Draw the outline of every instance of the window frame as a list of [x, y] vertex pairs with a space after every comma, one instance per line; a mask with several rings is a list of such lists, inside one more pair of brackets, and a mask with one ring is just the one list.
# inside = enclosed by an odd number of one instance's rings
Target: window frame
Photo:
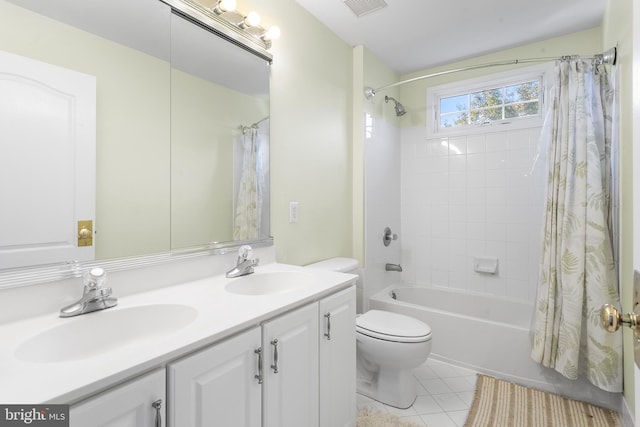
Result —
[[[553, 70], [553, 62], [541, 65], [517, 69], [474, 78], [457, 81], [427, 88], [426, 93], [426, 107], [427, 138], [456, 136], [518, 129], [541, 126], [543, 123], [547, 107], [546, 101], [549, 97], [549, 83]], [[441, 99], [475, 93], [486, 90], [496, 89], [528, 82], [539, 80], [539, 91], [540, 113], [536, 115], [498, 120], [483, 124], [473, 124], [450, 127], [441, 127], [440, 112], [440, 103]]]

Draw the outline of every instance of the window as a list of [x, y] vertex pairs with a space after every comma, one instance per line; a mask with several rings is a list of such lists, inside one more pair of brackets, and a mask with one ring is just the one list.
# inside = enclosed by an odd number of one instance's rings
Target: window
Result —
[[533, 70], [504, 73], [485, 78], [464, 81], [428, 89], [427, 109], [430, 113], [427, 122], [430, 135], [443, 134], [471, 133], [491, 131], [496, 131], [490, 125], [498, 124], [502, 126], [513, 127], [535, 126], [542, 123], [544, 84], [544, 72], [546, 68], [537, 67]]
[[539, 91], [540, 81], [530, 81], [510, 86], [494, 88], [440, 99], [440, 127], [447, 127], [462, 126], [472, 124], [484, 124], [497, 120], [501, 120], [538, 115], [540, 110]]

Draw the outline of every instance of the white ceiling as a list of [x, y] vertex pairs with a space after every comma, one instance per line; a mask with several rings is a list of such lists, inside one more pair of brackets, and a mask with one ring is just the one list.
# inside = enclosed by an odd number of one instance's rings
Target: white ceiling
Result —
[[391, 68], [402, 74], [409, 73], [427, 68], [599, 26], [604, 14], [607, 0], [386, 0], [388, 6], [358, 18], [345, 4], [343, 0], [295, 0], [351, 46], [363, 45]]

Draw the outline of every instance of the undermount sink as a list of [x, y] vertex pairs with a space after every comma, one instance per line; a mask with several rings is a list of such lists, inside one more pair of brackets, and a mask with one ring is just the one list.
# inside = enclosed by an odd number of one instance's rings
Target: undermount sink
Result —
[[28, 339], [16, 349], [16, 357], [24, 361], [46, 363], [62, 362], [82, 359], [98, 355], [127, 344], [176, 332], [193, 322], [198, 316], [197, 310], [189, 306], [177, 304], [154, 304], [124, 308], [116, 308], [98, 311], [64, 320], [65, 323], [42, 332]]
[[245, 295], [265, 295], [281, 293], [295, 290], [317, 283], [317, 279], [313, 275], [300, 272], [282, 271], [280, 272], [273, 272], [257, 273], [233, 279], [225, 285], [225, 290], [231, 293]]

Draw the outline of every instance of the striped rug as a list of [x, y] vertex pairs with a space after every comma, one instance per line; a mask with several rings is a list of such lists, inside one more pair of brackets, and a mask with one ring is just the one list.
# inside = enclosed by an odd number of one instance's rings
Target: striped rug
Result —
[[583, 402], [573, 400], [534, 389], [521, 386], [491, 377], [479, 374], [477, 381], [477, 386], [472, 405], [464, 427], [621, 427], [620, 415], [615, 411], [599, 407]]

